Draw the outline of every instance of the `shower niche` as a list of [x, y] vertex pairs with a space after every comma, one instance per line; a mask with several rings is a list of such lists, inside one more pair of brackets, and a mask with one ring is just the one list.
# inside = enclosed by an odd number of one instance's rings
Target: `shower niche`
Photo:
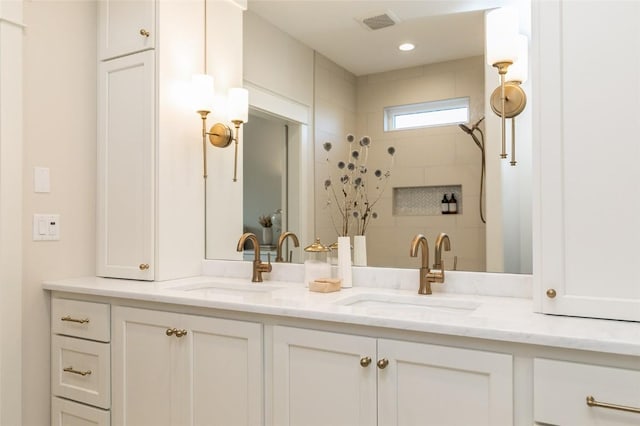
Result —
[[[450, 214], [449, 211], [443, 212], [442, 202], [445, 195], [450, 202], [452, 194], [456, 202], [455, 214], [462, 214], [462, 202], [463, 198], [462, 185], [443, 185], [441, 186], [393, 187], [392, 203], [394, 216], [440, 216], [444, 213]], [[453, 210], [453, 206], [451, 206], [450, 210]]]

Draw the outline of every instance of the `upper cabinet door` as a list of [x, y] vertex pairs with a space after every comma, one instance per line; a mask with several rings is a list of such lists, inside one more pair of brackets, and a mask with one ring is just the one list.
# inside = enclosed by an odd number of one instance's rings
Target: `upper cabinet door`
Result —
[[97, 275], [118, 278], [153, 280], [155, 268], [155, 204], [154, 69], [154, 51], [148, 51], [100, 63], [99, 69], [98, 105], [97, 216]]
[[535, 101], [534, 130], [535, 182], [537, 193], [534, 215], [535, 291], [536, 308], [545, 313], [640, 321], [640, 190], [640, 148], [637, 125], [640, 114], [640, 29], [637, 24], [640, 19], [640, 3], [627, 1], [585, 2], [555, 0], [533, 2]]
[[99, 2], [99, 9], [98, 17], [99, 29], [98, 54], [101, 61], [145, 50], [154, 48], [156, 36], [156, 16], [155, 1], [151, 0], [104, 0]]

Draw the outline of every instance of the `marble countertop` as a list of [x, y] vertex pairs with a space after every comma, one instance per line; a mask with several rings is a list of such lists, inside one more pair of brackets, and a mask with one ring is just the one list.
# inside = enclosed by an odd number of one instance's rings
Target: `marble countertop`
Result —
[[484, 339], [627, 355], [640, 356], [640, 323], [544, 315], [532, 312], [532, 299], [526, 297], [510, 297], [490, 295], [436, 292], [428, 296], [418, 296], [415, 289], [374, 287], [361, 285], [331, 293], [313, 293], [300, 283], [272, 280], [261, 283], [251, 283], [248, 278], [200, 276], [186, 279], [161, 282], [149, 282], [89, 277], [44, 282], [43, 289], [54, 291], [194, 306], [207, 308], [318, 320]]

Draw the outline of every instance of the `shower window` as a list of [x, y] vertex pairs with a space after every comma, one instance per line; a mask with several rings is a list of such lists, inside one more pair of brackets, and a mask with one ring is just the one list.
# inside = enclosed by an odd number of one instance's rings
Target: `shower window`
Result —
[[436, 126], [451, 125], [469, 122], [469, 97], [463, 97], [419, 103], [386, 107], [384, 109], [384, 131], [392, 131]]

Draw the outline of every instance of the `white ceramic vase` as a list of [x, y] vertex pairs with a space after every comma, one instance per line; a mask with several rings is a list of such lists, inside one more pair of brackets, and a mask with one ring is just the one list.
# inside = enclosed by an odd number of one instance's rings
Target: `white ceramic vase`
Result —
[[352, 287], [352, 275], [351, 252], [351, 248], [350, 237], [346, 236], [338, 237], [338, 276], [342, 281], [341, 285], [343, 288], [348, 287]]
[[367, 257], [366, 240], [366, 236], [361, 235], [354, 236], [354, 240], [353, 263], [354, 266], [367, 266]]
[[264, 245], [271, 245], [272, 243], [273, 235], [272, 228], [270, 227], [263, 227], [262, 230], [262, 242], [260, 242]]

